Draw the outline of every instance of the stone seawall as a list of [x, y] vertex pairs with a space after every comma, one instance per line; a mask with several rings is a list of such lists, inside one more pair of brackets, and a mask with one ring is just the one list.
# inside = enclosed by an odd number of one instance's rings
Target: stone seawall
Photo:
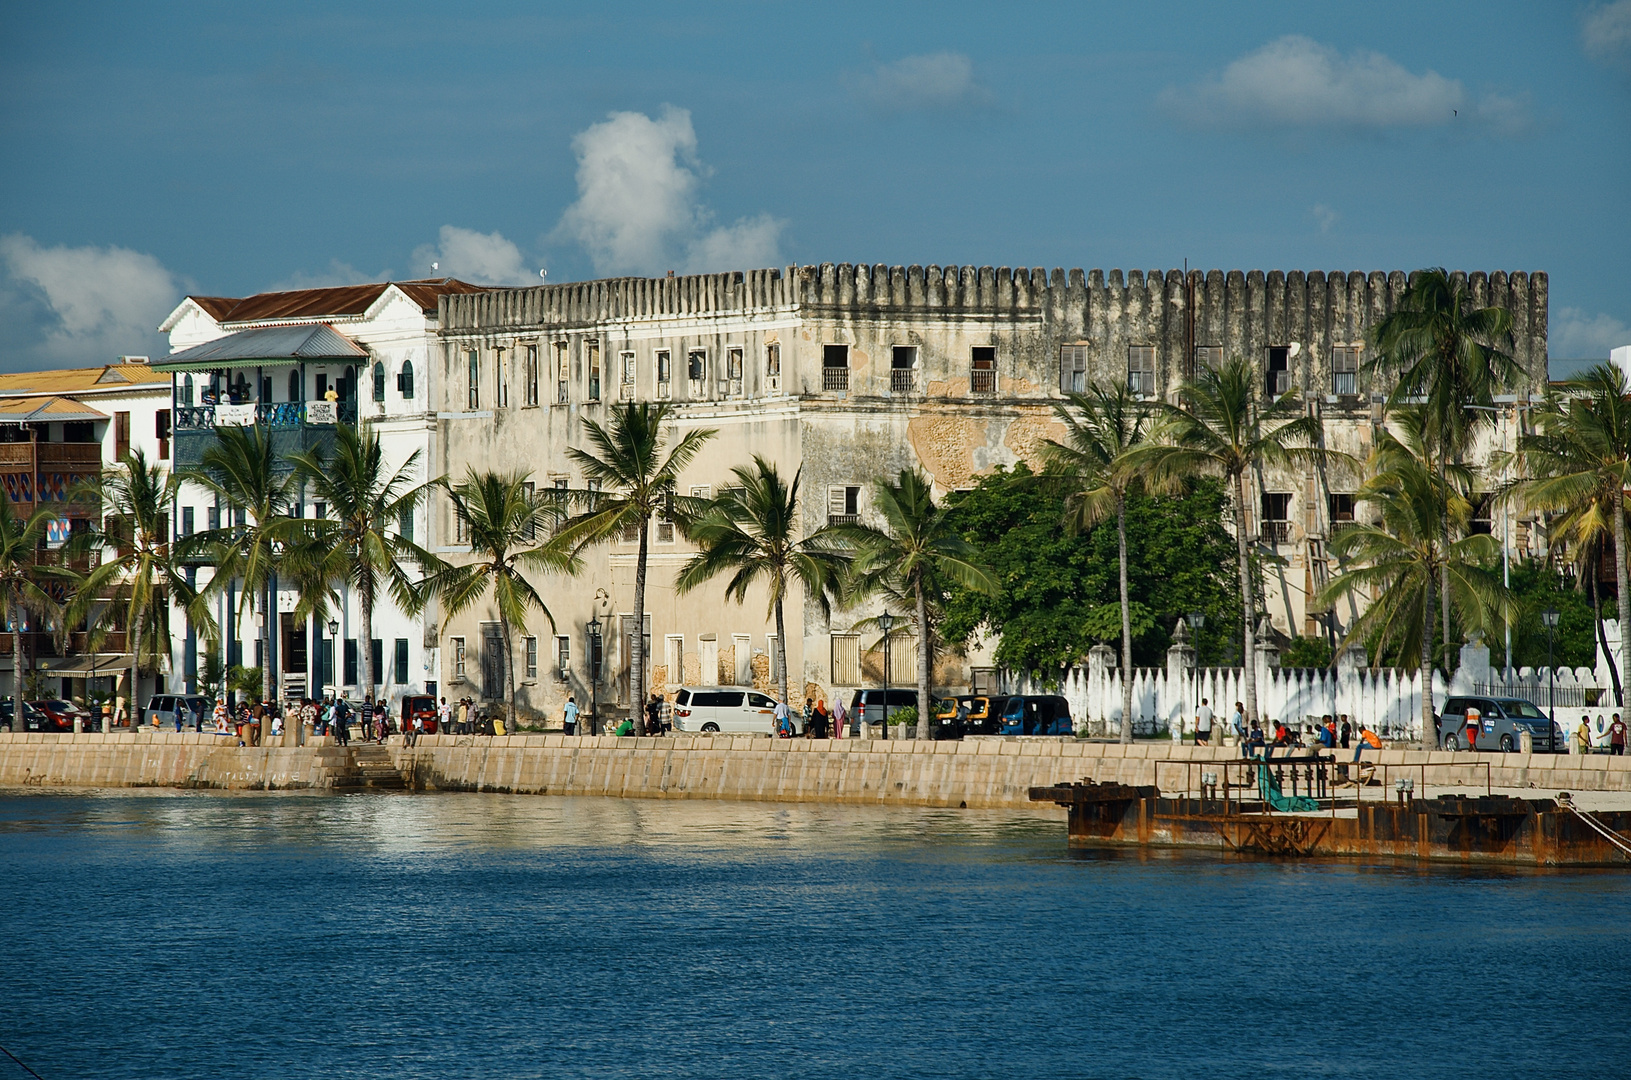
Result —
[[[428, 790], [462, 790], [546, 794], [1028, 808], [1028, 788], [1088, 778], [1182, 789], [1186, 766], [1196, 783], [1200, 765], [1239, 759], [1231, 748], [1080, 742], [1056, 739], [973, 739], [961, 742], [815, 741], [716, 736], [650, 739], [540, 735], [495, 737], [423, 736], [412, 749], [393, 738], [389, 753], [412, 787]], [[237, 747], [216, 736], [168, 733], [49, 735], [0, 733], [0, 787], [159, 787], [251, 790], [346, 787], [357, 771], [356, 751], [319, 740], [306, 747]], [[1483, 788], [1486, 766], [1494, 788], [1631, 792], [1631, 757], [1460, 753], [1384, 750], [1378, 757], [1392, 772], [1435, 787]]]

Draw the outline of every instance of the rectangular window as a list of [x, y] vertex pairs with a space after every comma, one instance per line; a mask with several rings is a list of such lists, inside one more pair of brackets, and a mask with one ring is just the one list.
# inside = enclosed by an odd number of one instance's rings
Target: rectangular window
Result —
[[1060, 356], [1060, 389], [1062, 393], [1069, 394], [1085, 393], [1087, 388], [1087, 357], [1088, 347], [1084, 344], [1061, 345]]
[[1265, 392], [1272, 397], [1278, 397], [1290, 391], [1290, 377], [1289, 366], [1290, 352], [1289, 347], [1269, 347], [1265, 372]]
[[472, 349], [467, 352], [467, 377], [468, 381], [467, 394], [467, 410], [475, 410], [479, 408], [479, 354], [477, 350]]
[[360, 656], [356, 639], [345, 639], [343, 649], [343, 685], [350, 686], [356, 686], [359, 682], [359, 676]]
[[1339, 346], [1332, 349], [1332, 393], [1339, 395], [1354, 396], [1358, 394], [1358, 378], [1360, 347]]
[[211, 505], [207, 510], [207, 529], [212, 532], [216, 530], [220, 527], [220, 509], [218, 505]]
[[1469, 530], [1471, 534], [1493, 535], [1492, 503], [1493, 497], [1487, 494], [1480, 495], [1475, 493], [1470, 496], [1473, 507]]
[[504, 357], [504, 351], [500, 349], [494, 349], [494, 401], [495, 407], [507, 407], [507, 381]]
[[1208, 370], [1217, 370], [1222, 367], [1224, 347], [1213, 345], [1197, 345], [1194, 350], [1193, 369], [1195, 374]]
[[195, 530], [195, 511], [193, 506], [185, 506], [182, 511], [181, 532], [183, 536], [189, 536], [193, 534]]
[[672, 374], [671, 367], [672, 363], [670, 350], [662, 349], [655, 352], [656, 375], [658, 397], [663, 398], [669, 397], [670, 391]]
[[406, 686], [409, 679], [409, 640], [399, 638], [394, 640], [394, 662], [393, 683], [399, 686]]
[[619, 537], [620, 542], [626, 544], [638, 544], [640, 536], [640, 523], [636, 520], [631, 519], [624, 522], [620, 530]]
[[971, 349], [970, 388], [972, 394], [995, 394], [997, 390], [997, 363], [995, 347], [977, 346]]
[[[525, 502], [529, 508], [536, 508], [536, 494], [535, 483], [531, 481], [525, 481], [522, 486]], [[537, 540], [537, 525], [535, 516], [529, 516], [523, 534], [528, 541]]]
[[464, 544], [469, 542], [469, 523], [463, 511], [457, 502], [452, 502], [451, 506], [454, 522], [454, 536], [456, 544]]
[[619, 357], [620, 399], [625, 400], [633, 400], [635, 396], [637, 365], [634, 351], [621, 351]]
[[155, 433], [158, 443], [158, 456], [160, 460], [168, 460], [170, 456], [171, 422], [171, 410], [167, 409], [156, 410], [155, 417]]
[[860, 491], [860, 486], [828, 486], [827, 525], [842, 525], [855, 524], [858, 520], [858, 506]]
[[1262, 527], [1261, 537], [1264, 543], [1279, 544], [1290, 543], [1290, 508], [1291, 494], [1266, 492], [1261, 495]]
[[829, 344], [823, 346], [823, 391], [847, 391], [849, 370], [848, 363], [848, 345]]
[[326, 502], [320, 501], [313, 502], [313, 518], [319, 520], [326, 518], [326, 513], [327, 507]]
[[553, 343], [555, 355], [554, 367], [556, 374], [557, 387], [556, 400], [557, 404], [567, 404], [569, 400], [569, 378], [568, 343], [563, 341]]
[[588, 383], [586, 401], [599, 401], [601, 382], [600, 347], [598, 340], [590, 340], [585, 343], [588, 367]]
[[701, 396], [702, 384], [706, 381], [707, 367], [706, 349], [692, 349], [687, 352], [687, 361], [688, 379], [692, 385], [691, 389], [693, 396]]
[[690, 488], [690, 494], [693, 499], [706, 500], [711, 498], [711, 485], [695, 485]]
[[414, 540], [414, 511], [412, 505], [404, 505], [399, 508], [397, 526], [398, 536], [411, 544]]
[[536, 406], [539, 402], [539, 347], [535, 344], [528, 344], [526, 348], [524, 402], [526, 406]]
[[1328, 498], [1328, 505], [1331, 530], [1333, 535], [1343, 527], [1353, 524], [1355, 520], [1355, 496], [1350, 493], [1329, 493]]
[[1154, 397], [1156, 393], [1155, 347], [1151, 345], [1133, 345], [1128, 347], [1127, 360], [1127, 383], [1129, 392], [1140, 397]]
[[567, 636], [556, 636], [555, 641], [555, 656], [556, 668], [563, 678], [569, 673], [571, 665], [571, 639]]
[[773, 343], [766, 346], [766, 366], [767, 388], [769, 392], [779, 392], [781, 388], [781, 352], [779, 343]]
[[555, 506], [554, 519], [557, 529], [565, 520], [567, 515], [568, 501], [567, 496], [570, 486], [569, 478], [558, 478], [554, 480], [555, 498]]
[[383, 684], [385, 675], [383, 648], [383, 640], [373, 638], [370, 642], [370, 674], [376, 685]]
[[917, 365], [918, 349], [913, 346], [893, 346], [891, 358], [891, 382], [890, 389], [892, 393], [911, 393], [914, 388], [915, 370]]
[[532, 679], [537, 679], [538, 655], [538, 639], [534, 636], [525, 637], [525, 678]]
[[739, 396], [743, 393], [744, 381], [744, 350], [740, 348], [729, 348], [727, 352], [727, 361], [728, 393], [733, 396]]
[[115, 460], [121, 460], [129, 453], [131, 434], [131, 414], [127, 411], [119, 411], [114, 414], [115, 451]]
[[453, 661], [453, 671], [455, 679], [463, 679], [466, 675], [466, 650], [465, 637], [451, 637], [450, 642]]
[[835, 686], [856, 686], [861, 684], [860, 643], [859, 635], [851, 634], [831, 634], [831, 665], [832, 681]]
[[673, 544], [675, 537], [674, 523], [665, 509], [658, 509], [656, 516], [656, 542], [662, 544]]

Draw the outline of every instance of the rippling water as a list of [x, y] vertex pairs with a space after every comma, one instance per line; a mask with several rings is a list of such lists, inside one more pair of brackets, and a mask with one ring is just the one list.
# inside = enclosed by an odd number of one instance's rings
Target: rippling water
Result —
[[[49, 1080], [66, 1077], [981, 1077], [1624, 1077], [1631, 1066], [1631, 876], [1605, 873], [1543, 874], [1067, 853], [1062, 820], [989, 812], [468, 795], [252, 795], [148, 793], [0, 796], [0, 1042]], [[0, 1079], [24, 1075], [0, 1059]]]

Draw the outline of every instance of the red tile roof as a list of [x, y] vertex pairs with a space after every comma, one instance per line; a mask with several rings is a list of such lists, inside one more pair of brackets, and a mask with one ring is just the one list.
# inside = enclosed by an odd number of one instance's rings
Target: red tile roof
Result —
[[447, 278], [261, 293], [247, 298], [189, 297], [218, 323], [235, 323], [289, 319], [319, 319], [362, 314], [393, 284], [429, 314], [437, 311], [437, 298], [443, 294], [485, 292], [485, 287]]

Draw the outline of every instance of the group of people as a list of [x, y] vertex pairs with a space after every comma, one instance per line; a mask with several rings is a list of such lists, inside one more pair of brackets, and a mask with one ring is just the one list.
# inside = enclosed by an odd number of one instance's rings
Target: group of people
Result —
[[[1265, 732], [1265, 725], [1255, 720], [1247, 724], [1243, 703], [1236, 701], [1231, 722], [1243, 758], [1271, 758], [1277, 748], [1283, 752], [1299, 749], [1315, 752], [1354, 748], [1353, 760], [1358, 762], [1366, 749], [1380, 750], [1383, 746], [1382, 739], [1375, 731], [1352, 722], [1347, 714], [1324, 714], [1317, 724], [1305, 724], [1299, 729], [1289, 726], [1282, 720], [1267, 721], [1269, 733]], [[1204, 698], [1196, 722], [1196, 744], [1206, 745], [1213, 726], [1211, 712]]]
[[1605, 723], [1603, 715], [1599, 712], [1594, 735], [1590, 714], [1582, 714], [1581, 720], [1573, 735], [1574, 744], [1573, 751], [1577, 754], [1587, 754], [1606, 748], [1611, 755], [1624, 755], [1627, 742], [1627, 725], [1619, 713], [1612, 714], [1612, 719]]
[[835, 700], [833, 708], [829, 710], [824, 699], [811, 698], [807, 697], [802, 709], [800, 725], [794, 723], [791, 712], [785, 703], [778, 701], [774, 713], [774, 727], [776, 738], [804, 737], [809, 739], [846, 738], [849, 726], [848, 717], [841, 701]]
[[480, 734], [493, 735], [499, 732], [492, 717], [483, 715], [473, 698], [467, 696], [450, 703], [444, 695], [438, 702], [438, 731], [451, 734]]

